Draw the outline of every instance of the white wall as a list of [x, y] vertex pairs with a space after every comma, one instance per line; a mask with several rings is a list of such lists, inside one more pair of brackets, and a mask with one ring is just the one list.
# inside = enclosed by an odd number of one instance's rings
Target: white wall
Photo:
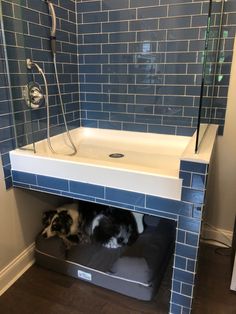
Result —
[[58, 197], [49, 196], [43, 193], [39, 193], [17, 189], [11, 189], [6, 192], [4, 181], [1, 161], [0, 164], [0, 271], [7, 265], [31, 244], [33, 243], [36, 235], [41, 230], [41, 223], [42, 211], [46, 209], [50, 209], [58, 203]]
[[224, 134], [222, 137], [218, 137], [216, 145], [215, 158], [209, 187], [208, 196], [207, 217], [207, 221], [215, 227], [229, 231], [233, 230], [234, 221], [236, 212], [236, 41], [235, 39], [234, 50], [234, 55], [232, 65], [230, 82], [228, 96], [228, 100], [225, 124]]

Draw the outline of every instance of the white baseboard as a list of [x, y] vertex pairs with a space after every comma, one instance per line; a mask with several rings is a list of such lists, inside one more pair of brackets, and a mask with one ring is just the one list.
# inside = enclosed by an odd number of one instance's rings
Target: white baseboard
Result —
[[33, 265], [35, 261], [34, 257], [35, 243], [33, 243], [28, 247], [11, 262], [3, 269], [0, 272], [0, 296], [13, 284], [14, 284], [17, 279], [27, 270], [29, 269], [29, 267]]
[[[207, 239], [211, 239], [213, 240], [222, 242], [230, 246], [232, 245], [233, 232], [226, 230], [218, 228], [204, 224], [206, 225], [203, 225], [202, 233], [202, 237]], [[224, 246], [219, 243], [212, 241], [207, 241], [214, 245], [220, 246]]]

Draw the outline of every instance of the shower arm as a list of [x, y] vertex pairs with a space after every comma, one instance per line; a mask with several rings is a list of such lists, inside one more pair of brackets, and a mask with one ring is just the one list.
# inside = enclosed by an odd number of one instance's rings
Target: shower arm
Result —
[[52, 5], [51, 0], [46, 0], [46, 1], [48, 5], [49, 10], [51, 17], [52, 23], [50, 39], [51, 41], [51, 45], [52, 53], [55, 54], [56, 54], [56, 16], [53, 4]]

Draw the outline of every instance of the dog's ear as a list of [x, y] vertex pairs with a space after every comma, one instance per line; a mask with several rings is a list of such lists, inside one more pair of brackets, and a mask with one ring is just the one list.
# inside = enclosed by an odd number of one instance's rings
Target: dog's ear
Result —
[[48, 210], [50, 211], [45, 211], [43, 214], [42, 219], [42, 223], [44, 227], [46, 227], [50, 224], [53, 217], [57, 212], [56, 210]]

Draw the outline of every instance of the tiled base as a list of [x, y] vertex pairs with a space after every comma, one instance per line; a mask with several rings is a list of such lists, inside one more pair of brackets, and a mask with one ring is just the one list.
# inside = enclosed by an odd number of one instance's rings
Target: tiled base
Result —
[[179, 313], [190, 313], [192, 301], [198, 251], [199, 238], [201, 226], [201, 206], [190, 202], [171, 200], [144, 194], [85, 183], [77, 181], [72, 181], [55, 178], [16, 171], [12, 171], [14, 186], [73, 198], [83, 200], [94, 202], [101, 204], [106, 204], [121, 208], [150, 214], [177, 221], [176, 240], [174, 258], [172, 284], [170, 307], [170, 313], [176, 314]]

